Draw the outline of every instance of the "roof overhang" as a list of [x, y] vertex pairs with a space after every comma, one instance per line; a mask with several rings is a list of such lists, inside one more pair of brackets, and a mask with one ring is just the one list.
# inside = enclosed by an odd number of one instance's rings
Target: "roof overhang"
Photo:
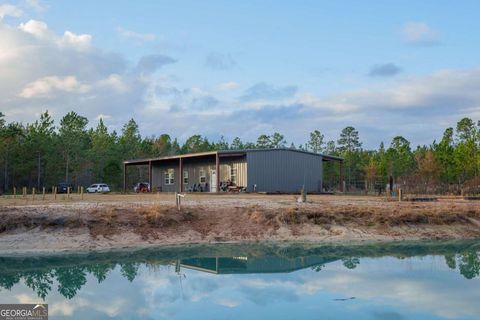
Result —
[[322, 155], [322, 161], [330, 161], [343, 162], [344, 160], [344, 158], [334, 156], [326, 155]]
[[227, 150], [213, 151], [194, 153], [185, 154], [142, 159], [129, 160], [123, 161], [124, 165], [147, 165], [153, 162], [184, 159], [189, 158], [196, 158], [212, 156], [217, 156], [221, 158], [232, 157], [238, 157], [245, 156], [249, 152], [264, 151], [269, 150], [273, 151], [277, 150], [286, 150], [309, 154], [317, 156], [322, 157], [322, 161], [331, 161], [342, 162], [345, 160], [340, 157], [314, 153], [306, 151], [299, 150], [283, 149], [254, 149], [250, 150]]
[[130, 160], [129, 160], [122, 162], [126, 165], [139, 165], [148, 164], [151, 162], [153, 162], [165, 160], [177, 160], [187, 158], [198, 157], [211, 156], [215, 156], [219, 153], [216, 151], [212, 151], [210, 152], [190, 153], [191, 154], [177, 155], [160, 157], [144, 159]]

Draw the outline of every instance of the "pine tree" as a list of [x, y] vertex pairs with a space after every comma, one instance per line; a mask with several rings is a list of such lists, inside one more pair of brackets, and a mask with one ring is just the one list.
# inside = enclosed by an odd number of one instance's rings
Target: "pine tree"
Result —
[[277, 132], [275, 132], [270, 138], [270, 148], [283, 148], [286, 146], [286, 142], [283, 135]]
[[74, 178], [77, 179], [76, 175], [80, 166], [80, 162], [84, 159], [84, 151], [87, 147], [88, 143], [88, 138], [86, 128], [88, 123], [88, 119], [73, 112], [69, 112], [60, 120], [59, 135], [59, 140], [65, 165], [65, 182], [69, 183], [71, 181], [70, 172], [74, 173]]
[[361, 149], [362, 143], [360, 142], [358, 130], [350, 126], [345, 128], [341, 132], [340, 137], [337, 141], [339, 154], [344, 157], [345, 161], [347, 188], [351, 186], [353, 179], [357, 178], [357, 167], [359, 163], [359, 153]]
[[244, 149], [244, 146], [240, 138], [239, 137], [235, 137], [232, 142], [231, 145], [231, 149], [234, 150], [240, 150]]
[[272, 145], [270, 137], [267, 135], [263, 134], [258, 137], [256, 145], [257, 148], [262, 149], [271, 148]]
[[315, 153], [322, 153], [324, 148], [324, 135], [318, 130], [316, 130], [310, 133], [310, 139], [308, 143], [308, 145], [311, 151]]

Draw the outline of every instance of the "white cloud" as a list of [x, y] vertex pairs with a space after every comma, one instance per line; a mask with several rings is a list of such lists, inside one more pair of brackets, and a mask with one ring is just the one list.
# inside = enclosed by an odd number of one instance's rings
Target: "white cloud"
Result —
[[404, 25], [402, 32], [405, 41], [412, 44], [425, 45], [431, 45], [439, 43], [440, 39], [438, 33], [430, 27], [430, 26], [423, 22], [409, 22]]
[[117, 27], [117, 31], [120, 36], [124, 38], [131, 39], [142, 42], [156, 41], [156, 36], [155, 34], [147, 33], [140, 33], [122, 28], [123, 27]]
[[25, 0], [25, 3], [27, 7], [32, 9], [38, 12], [42, 12], [46, 10], [47, 8], [47, 7], [42, 1], [38, 0]]
[[[187, 137], [198, 132], [214, 136], [219, 133], [230, 134], [227, 138], [238, 136], [245, 140], [255, 140], [259, 134], [269, 131], [280, 131], [297, 144], [303, 142], [309, 132], [319, 128], [330, 139], [336, 139], [340, 130], [345, 126], [352, 125], [358, 129], [367, 148], [377, 147], [381, 140], [388, 144], [395, 135], [403, 135], [414, 144], [427, 144], [440, 137], [447, 126], [452, 126], [464, 116], [478, 117], [480, 106], [480, 69], [468, 69], [464, 70], [440, 70], [429, 75], [399, 78], [393, 81], [362, 87], [358, 90], [346, 91], [333, 95], [320, 96], [314, 93], [298, 89], [292, 96], [279, 98], [275, 95], [251, 101], [244, 101], [240, 98], [221, 98], [202, 89], [161, 88], [151, 91], [146, 100], [146, 104], [139, 114], [139, 118], [147, 132], [155, 134], [156, 126], [150, 119], [161, 116], [172, 121], [166, 121], [164, 130], [181, 137]], [[246, 131], [241, 123], [249, 123], [249, 127]], [[399, 117], [403, 119], [402, 124], [398, 122]]]
[[473, 69], [469, 70], [441, 70], [427, 76], [407, 78], [396, 82], [387, 87], [379, 87], [348, 92], [333, 96], [321, 99], [313, 96], [303, 96], [300, 102], [324, 109], [329, 109], [336, 112], [364, 112], [368, 110], [403, 109], [409, 109], [418, 111], [420, 109], [429, 109], [433, 111], [443, 106], [462, 109], [480, 105], [480, 69]]
[[82, 34], [78, 35], [74, 33], [66, 30], [60, 42], [61, 44], [66, 45], [71, 45], [80, 48], [84, 49], [89, 48], [92, 36], [87, 34]]
[[111, 74], [107, 78], [100, 80], [97, 84], [102, 87], [108, 87], [113, 89], [118, 92], [123, 93], [128, 91], [129, 89], [128, 84], [126, 84], [121, 75], [117, 74]]
[[203, 96], [208, 95], [208, 92], [205, 90], [199, 87], [192, 87], [190, 90], [191, 93], [195, 96]]
[[0, 7], [0, 20], [7, 16], [18, 17], [20, 17], [23, 13], [20, 9], [13, 5], [9, 4], [1, 4]]
[[31, 34], [38, 38], [44, 38], [49, 35], [48, 27], [46, 23], [41, 21], [33, 20], [29, 20], [29, 21], [25, 23], [21, 23], [18, 28], [23, 31], [27, 33]]
[[24, 32], [32, 35], [39, 40], [42, 40], [50, 42], [50, 45], [57, 45], [60, 47], [71, 47], [82, 50], [89, 49], [91, 40], [92, 39], [91, 35], [85, 34], [76, 34], [70, 31], [65, 31], [62, 37], [59, 37], [49, 30], [48, 26], [45, 22], [36, 20], [30, 20], [26, 23], [22, 23], [17, 27]]
[[102, 120], [106, 120], [112, 118], [112, 116], [103, 114], [100, 114], [96, 116], [95, 119], [96, 120], [98, 121], [102, 119]]
[[[327, 291], [347, 297], [354, 296], [375, 304], [379, 303], [396, 306], [400, 310], [410, 310], [435, 315], [446, 318], [456, 318], [471, 317], [480, 311], [478, 304], [474, 303], [479, 296], [474, 289], [478, 283], [478, 279], [462, 284], [447, 272], [445, 272], [441, 282], [436, 278], [424, 277], [421, 282], [418, 277], [413, 279], [404, 274], [400, 273], [394, 275], [387, 272], [380, 272], [373, 277], [368, 270], [358, 270], [347, 272], [340, 269], [325, 270], [321, 278], [306, 282], [296, 287], [298, 294], [306, 293], [311, 294], [321, 291]], [[397, 262], [398, 267], [403, 264], [401, 262]], [[441, 290], [446, 287], [450, 288], [447, 290]], [[430, 262], [433, 258], [427, 258]]]
[[20, 94], [21, 97], [25, 98], [46, 97], [50, 97], [53, 92], [57, 91], [61, 91], [75, 93], [85, 93], [90, 90], [89, 86], [81, 83], [73, 76], [59, 77], [55, 76], [51, 76], [42, 78], [27, 84]]
[[34, 304], [38, 303], [38, 302], [37, 298], [32, 296], [25, 293], [21, 293], [14, 296], [17, 300], [18, 303], [25, 304]]
[[218, 88], [223, 91], [230, 91], [238, 89], [240, 86], [237, 82], [231, 81], [223, 83], [222, 83], [218, 85]]
[[150, 82], [149, 75], [138, 76], [123, 57], [116, 53], [102, 51], [90, 43], [91, 39], [90, 35], [76, 34], [70, 31], [58, 34], [49, 29], [46, 22], [31, 20], [14, 27], [0, 21], [0, 101], [8, 102], [2, 111], [9, 121], [32, 122], [45, 107], [44, 99], [48, 98], [48, 109], [57, 122], [67, 112], [71, 110], [78, 112], [92, 120], [100, 113], [115, 115], [109, 122], [113, 129], [118, 129], [131, 116], [132, 108], [138, 108], [144, 105], [143, 97]]
[[240, 301], [232, 299], [224, 298], [223, 298], [215, 301], [216, 304], [227, 307], [232, 308], [234, 308], [240, 305], [241, 303]]

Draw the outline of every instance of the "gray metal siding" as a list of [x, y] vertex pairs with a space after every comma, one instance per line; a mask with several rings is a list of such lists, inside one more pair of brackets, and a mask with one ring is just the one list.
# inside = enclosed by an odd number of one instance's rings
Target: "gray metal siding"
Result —
[[247, 152], [247, 161], [248, 191], [253, 191], [253, 187], [256, 183], [256, 191], [261, 192], [299, 192], [304, 184], [306, 192], [318, 192], [322, 190], [323, 168], [322, 159], [321, 155], [310, 154], [281, 149], [279, 150], [269, 150], [251, 151]]
[[[178, 165], [171, 163], [169, 164], [156, 164], [152, 165], [152, 190], [167, 192], [174, 192], [178, 190], [179, 176]], [[169, 185], [165, 184], [165, 171], [169, 171], [167, 170], [172, 169], [174, 170], [174, 185]]]

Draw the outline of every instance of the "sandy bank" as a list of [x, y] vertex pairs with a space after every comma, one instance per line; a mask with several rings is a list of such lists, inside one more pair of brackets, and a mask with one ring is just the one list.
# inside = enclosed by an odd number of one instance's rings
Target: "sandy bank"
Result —
[[418, 203], [388, 201], [384, 198], [337, 196], [308, 196], [309, 203], [297, 203], [293, 196], [245, 195], [227, 196], [201, 195], [187, 195], [180, 212], [173, 207], [173, 195], [152, 195], [138, 196], [106, 195], [91, 197], [86, 200], [22, 202], [17, 199], [14, 204], [11, 199], [0, 200], [0, 252], [86, 250], [196, 243], [255, 241], [304, 241], [327, 242], [374, 240], [384, 241], [397, 240], [444, 239], [463, 239], [480, 237], [480, 202], [457, 199], [444, 199], [436, 202]]

